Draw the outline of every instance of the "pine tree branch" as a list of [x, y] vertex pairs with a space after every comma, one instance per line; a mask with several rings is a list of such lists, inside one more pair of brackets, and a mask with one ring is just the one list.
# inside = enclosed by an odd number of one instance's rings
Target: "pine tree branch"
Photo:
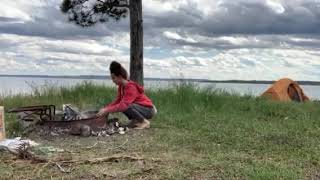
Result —
[[110, 19], [113, 19], [117, 21], [121, 19], [126, 17], [130, 9], [129, 4], [127, 0], [97, 0], [94, 2], [90, 2], [87, 0], [63, 0], [63, 1], [60, 7], [62, 12], [67, 14], [69, 20], [83, 27], [91, 26], [99, 22], [106, 22]]
[[[129, 8], [129, 4], [127, 1], [125, 4], [121, 4], [113, 5], [114, 7], [119, 8]], [[101, 3], [105, 3], [105, 2], [101, 0], [96, 0]]]

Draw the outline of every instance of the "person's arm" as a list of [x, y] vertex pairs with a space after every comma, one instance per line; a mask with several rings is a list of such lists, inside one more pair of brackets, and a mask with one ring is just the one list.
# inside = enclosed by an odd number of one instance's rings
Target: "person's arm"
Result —
[[121, 90], [121, 88], [119, 85], [118, 89], [117, 96], [115, 100], [111, 103], [105, 106], [104, 109], [108, 107], [109, 106], [114, 106], [114, 105], [119, 103], [121, 99], [121, 92], [120, 94]]
[[131, 84], [127, 84], [124, 89], [124, 93], [123, 97], [120, 101], [120, 102], [111, 106], [107, 106], [105, 109], [105, 110], [107, 113], [118, 112], [123, 112], [127, 109], [130, 104], [132, 104], [139, 94], [138, 90], [135, 85]]
[[113, 106], [117, 104], [121, 101], [121, 88], [119, 85], [117, 93], [117, 97], [115, 99], [112, 103], [108, 104], [102, 108], [101, 108], [97, 114], [97, 116], [106, 116], [108, 114], [107, 109], [109, 107]]

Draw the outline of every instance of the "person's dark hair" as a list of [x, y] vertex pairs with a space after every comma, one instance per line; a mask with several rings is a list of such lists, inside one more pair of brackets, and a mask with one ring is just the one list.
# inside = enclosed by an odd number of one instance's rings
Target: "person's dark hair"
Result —
[[109, 67], [110, 73], [115, 75], [116, 76], [120, 76], [125, 79], [129, 78], [128, 77], [128, 74], [126, 70], [123, 68], [121, 64], [115, 61], [112, 61]]

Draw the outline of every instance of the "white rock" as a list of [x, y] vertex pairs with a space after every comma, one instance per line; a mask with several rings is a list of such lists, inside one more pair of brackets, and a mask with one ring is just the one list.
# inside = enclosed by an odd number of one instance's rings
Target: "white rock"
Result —
[[51, 132], [50, 135], [53, 136], [58, 136], [60, 135], [54, 132]]

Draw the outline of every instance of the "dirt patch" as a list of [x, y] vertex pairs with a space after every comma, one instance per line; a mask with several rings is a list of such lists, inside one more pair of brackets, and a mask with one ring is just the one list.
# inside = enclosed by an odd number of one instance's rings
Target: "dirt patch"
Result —
[[10, 155], [0, 156], [1, 162], [6, 164], [6, 169], [10, 169], [7, 173], [8, 177], [17, 177], [22, 174], [28, 172], [24, 179], [50, 178], [49, 174], [56, 175], [70, 179], [105, 179], [125, 179], [139, 177], [150, 177], [156, 170], [160, 160], [158, 156], [151, 156], [143, 153], [140, 142], [142, 142], [149, 138], [147, 134], [152, 133], [147, 130], [140, 131], [136, 130], [130, 130], [127, 134], [123, 135], [116, 134], [108, 137], [93, 137], [65, 136], [46, 136], [46, 139], [38, 133], [32, 133], [27, 137], [43, 145], [64, 149], [64, 152], [54, 153], [48, 157], [48, 161], [41, 163], [32, 163], [32, 161], [26, 160], [20, 160], [16, 157]]

